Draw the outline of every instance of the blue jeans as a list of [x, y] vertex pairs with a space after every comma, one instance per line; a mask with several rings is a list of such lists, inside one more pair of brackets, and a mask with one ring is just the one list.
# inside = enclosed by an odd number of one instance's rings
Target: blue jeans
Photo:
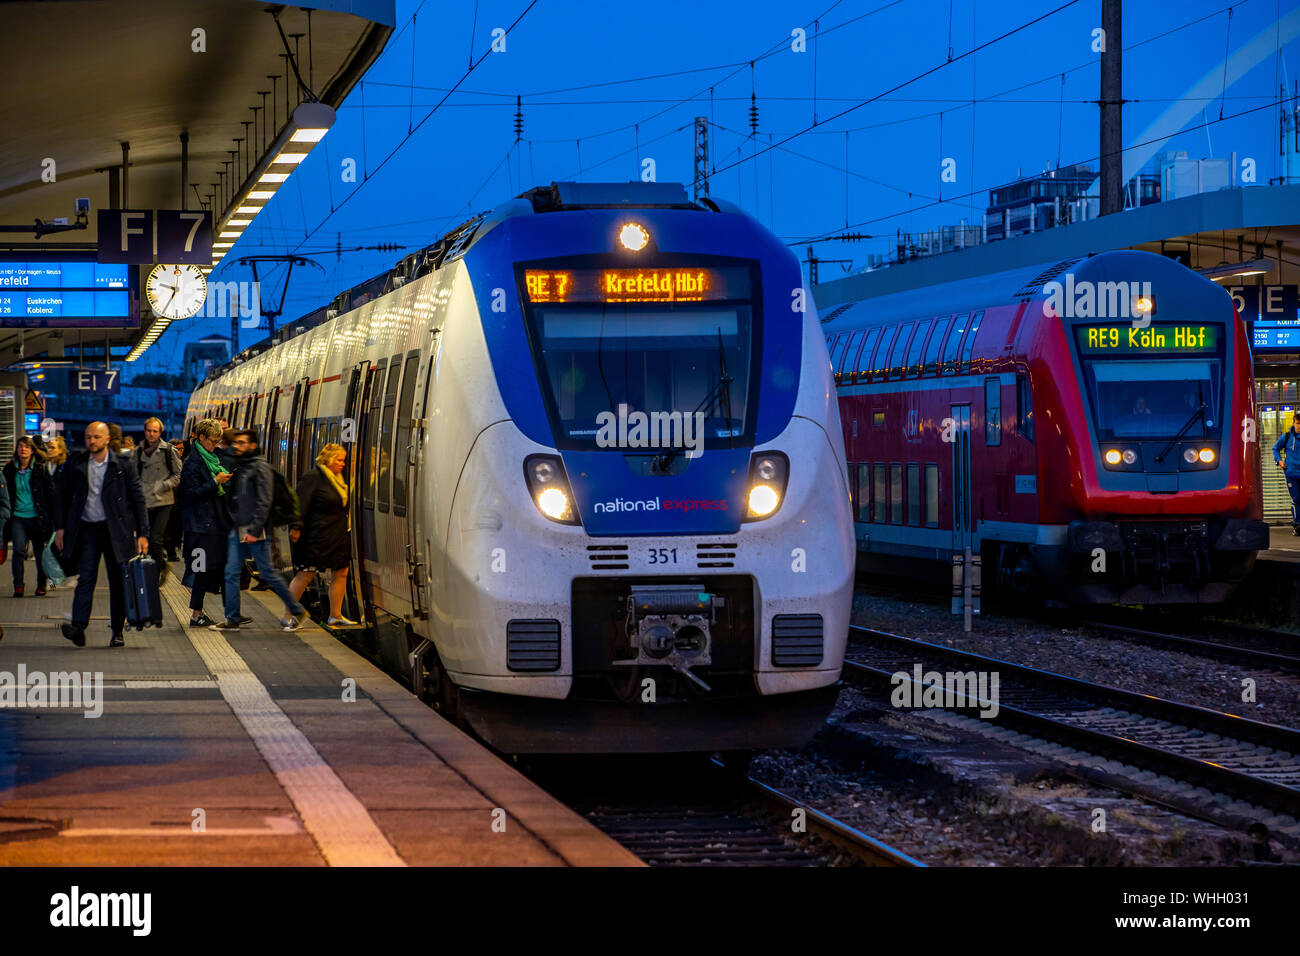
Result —
[[240, 616], [240, 580], [242, 564], [246, 557], [252, 557], [260, 577], [284, 603], [290, 614], [304, 613], [305, 608], [295, 600], [281, 574], [272, 565], [268, 538], [250, 544], [237, 540], [237, 531], [231, 531], [228, 537], [228, 549], [225, 569], [224, 610], [227, 621], [237, 621]]
[[13, 582], [16, 588], [24, 585], [24, 571], [26, 547], [29, 540], [33, 543], [36, 561], [37, 583], [40, 588], [46, 585], [46, 574], [42, 560], [44, 555], [45, 541], [38, 533], [38, 518], [34, 517], [27, 518], [14, 516], [10, 522], [10, 536], [13, 544], [12, 565]]
[[1292, 523], [1293, 527], [1300, 527], [1300, 475], [1294, 476], [1288, 474], [1285, 478], [1288, 491], [1290, 495], [1292, 504]]

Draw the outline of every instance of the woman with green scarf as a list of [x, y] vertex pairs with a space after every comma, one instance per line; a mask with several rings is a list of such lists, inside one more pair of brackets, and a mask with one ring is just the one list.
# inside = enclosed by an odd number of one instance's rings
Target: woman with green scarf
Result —
[[224, 469], [216, 453], [216, 448], [222, 434], [220, 421], [204, 418], [195, 427], [195, 440], [184, 462], [176, 495], [183, 514], [183, 560], [186, 574], [182, 580], [191, 582], [190, 617], [189, 627], [206, 627], [214, 623], [202, 610], [206, 593], [220, 593], [224, 576], [230, 520], [224, 497], [232, 475]]

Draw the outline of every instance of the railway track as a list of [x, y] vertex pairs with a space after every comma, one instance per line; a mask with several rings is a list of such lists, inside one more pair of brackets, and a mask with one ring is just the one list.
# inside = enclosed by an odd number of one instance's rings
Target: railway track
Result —
[[[850, 629], [850, 640], [856, 642], [859, 660], [845, 660], [845, 677], [878, 691], [893, 686], [893, 675], [901, 671], [911, 680], [914, 666], [919, 663], [925, 671], [951, 669], [999, 674], [998, 710], [991, 720], [1019, 731], [1147, 770], [1278, 814], [1300, 818], [1300, 731], [1110, 687], [856, 625]], [[961, 696], [944, 709], [977, 713]]]
[[[596, 797], [581, 794], [590, 792], [586, 782], [563, 773], [552, 785], [540, 780], [550, 791], [651, 866], [819, 866], [846, 862], [876, 866], [924, 866], [919, 861], [753, 778], [739, 775], [713, 760], [708, 766], [692, 765], [686, 770], [676, 769], [671, 783], [656, 779], [652, 785], [622, 779], [619, 785], [609, 787], [607, 775]], [[796, 810], [801, 825], [795, 830]]]
[[[1122, 639], [1157, 647], [1176, 650], [1226, 661], [1232, 663], [1300, 675], [1300, 655], [1259, 647], [1260, 643], [1270, 638], [1284, 645], [1300, 646], [1300, 637], [1283, 632], [1261, 631], [1227, 625], [1215, 625], [1215, 641], [1202, 636], [1177, 635], [1106, 621], [1089, 620], [1082, 623], [1088, 628]], [[1229, 642], [1222, 639], [1231, 635], [1237, 635], [1237, 641]]]

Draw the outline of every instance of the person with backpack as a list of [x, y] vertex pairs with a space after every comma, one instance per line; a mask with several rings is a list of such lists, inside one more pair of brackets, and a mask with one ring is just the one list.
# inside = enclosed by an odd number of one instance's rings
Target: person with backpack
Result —
[[[283, 578], [272, 564], [267, 532], [272, 525], [277, 478], [269, 463], [259, 455], [256, 431], [235, 430], [231, 438], [233, 477], [227, 485], [225, 498], [231, 523], [225, 567], [225, 622], [211, 625], [210, 630], [222, 632], [238, 631], [240, 624], [240, 577], [245, 558], [252, 557], [261, 578], [284, 603], [286, 613], [281, 623], [287, 630], [297, 630], [308, 618], [308, 612], [293, 596]], [[196, 444], [195, 448], [214, 475], [221, 469], [221, 462], [213, 452]]]
[[173, 507], [175, 490], [181, 481], [182, 462], [172, 445], [161, 438], [163, 427], [160, 419], [152, 417], [143, 422], [145, 440], [135, 452], [134, 459], [148, 511], [150, 531], [149, 554], [158, 565], [160, 586], [165, 583], [170, 568], [167, 562], [165, 543], [170, 515]]
[[1283, 469], [1286, 484], [1292, 503], [1292, 522], [1293, 534], [1300, 537], [1300, 411], [1293, 415], [1292, 426], [1279, 436], [1273, 447], [1273, 456], [1278, 467]]
[[358, 623], [343, 616], [342, 609], [350, 560], [348, 489], [342, 478], [347, 452], [340, 444], [328, 443], [322, 447], [316, 458], [317, 467], [300, 479], [297, 490], [301, 513], [300, 520], [291, 526], [290, 536], [296, 575], [290, 583], [290, 592], [298, 599], [318, 572], [329, 571], [331, 575], [329, 594], [330, 609], [327, 627], [355, 627]]

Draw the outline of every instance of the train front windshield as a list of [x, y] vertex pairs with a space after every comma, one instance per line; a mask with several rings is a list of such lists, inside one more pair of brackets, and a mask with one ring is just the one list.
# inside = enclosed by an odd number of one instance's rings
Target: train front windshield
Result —
[[1221, 433], [1220, 410], [1223, 374], [1220, 359], [1204, 360], [1084, 361], [1086, 382], [1099, 441], [1171, 439], [1180, 433], [1187, 439], [1218, 438]]
[[705, 447], [746, 434], [750, 413], [748, 402], [754, 332], [750, 305], [634, 304], [540, 305], [533, 307], [533, 319], [544, 366], [543, 389], [562, 428], [567, 445], [597, 447], [602, 413], [703, 413]]

